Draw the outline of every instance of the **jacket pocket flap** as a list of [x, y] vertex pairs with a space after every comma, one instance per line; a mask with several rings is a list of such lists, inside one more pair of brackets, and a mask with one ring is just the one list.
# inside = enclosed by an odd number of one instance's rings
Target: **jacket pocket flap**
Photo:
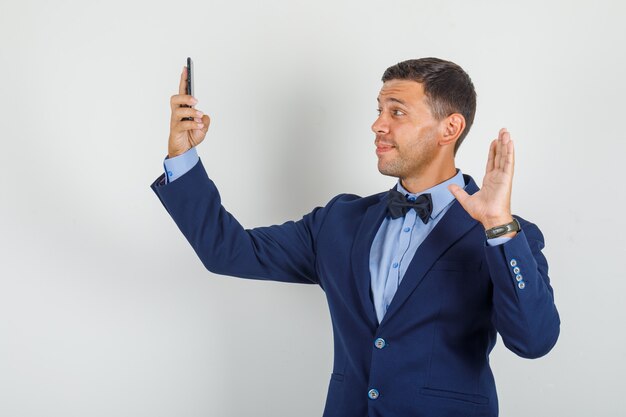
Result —
[[489, 404], [489, 398], [478, 394], [473, 394], [463, 393], [452, 391], [428, 388], [420, 388], [420, 394], [428, 396], [438, 397], [457, 400], [468, 402], [476, 404]]

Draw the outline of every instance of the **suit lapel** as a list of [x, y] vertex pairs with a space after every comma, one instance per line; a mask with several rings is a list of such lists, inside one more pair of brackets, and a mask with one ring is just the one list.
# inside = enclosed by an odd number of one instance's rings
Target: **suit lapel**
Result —
[[[380, 325], [384, 325], [399, 309], [420, 283], [435, 261], [451, 246], [471, 229], [478, 224], [461, 206], [458, 201], [454, 201], [449, 209], [418, 248], [404, 276]], [[471, 195], [479, 189], [470, 176], [464, 175], [466, 184], [465, 190]]]
[[369, 266], [371, 247], [376, 234], [387, 212], [387, 197], [386, 193], [381, 193], [379, 202], [368, 207], [356, 234], [351, 254], [351, 260], [358, 293], [364, 311], [370, 325], [375, 329], [378, 325], [374, 305], [370, 296], [371, 278]]

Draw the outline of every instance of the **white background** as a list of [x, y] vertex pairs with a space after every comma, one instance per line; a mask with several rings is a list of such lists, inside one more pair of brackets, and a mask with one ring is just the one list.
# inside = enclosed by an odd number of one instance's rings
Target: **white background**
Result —
[[516, 142], [517, 159], [513, 198], [514, 212], [538, 224], [545, 235], [551, 277], [562, 322], [561, 340], [547, 357], [532, 361], [519, 358], [498, 343], [491, 357], [499, 391], [501, 416], [616, 416], [625, 413], [626, 336], [624, 183], [625, 7], [621, 1], [329, 1], [92, 1], [2, 1], [0, 12], [0, 416], [321, 416], [332, 363], [332, 332], [323, 292], [317, 287], [233, 279], [207, 273], [148, 185], [160, 174], [167, 147], [170, 96], [177, 92], [179, 74], [187, 56], [195, 58], [198, 107], [213, 117], [209, 135], [198, 152], [222, 194], [224, 204], [247, 228], [297, 219], [342, 191], [367, 195], [390, 189], [395, 180], [377, 173], [371, 125], [376, 116], [376, 98], [385, 68], [406, 59], [433, 55], [457, 62], [471, 75], [479, 95], [475, 124], [457, 156], [458, 166], [481, 182], [489, 143], [505, 125]]

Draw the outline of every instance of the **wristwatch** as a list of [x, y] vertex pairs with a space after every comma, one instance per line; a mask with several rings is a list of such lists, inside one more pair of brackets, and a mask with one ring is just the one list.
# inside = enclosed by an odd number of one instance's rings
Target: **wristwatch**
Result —
[[507, 234], [513, 232], [517, 232], [521, 230], [521, 226], [519, 222], [516, 218], [513, 218], [513, 221], [507, 224], [491, 228], [485, 231], [487, 239], [496, 238]]

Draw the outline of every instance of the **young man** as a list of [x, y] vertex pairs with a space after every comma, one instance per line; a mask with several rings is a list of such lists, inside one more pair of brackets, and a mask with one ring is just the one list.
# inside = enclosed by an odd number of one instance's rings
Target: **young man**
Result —
[[335, 353], [324, 417], [498, 416], [496, 388], [487, 358], [499, 331], [506, 346], [521, 357], [536, 358], [546, 354], [557, 341], [560, 323], [547, 273], [549, 267], [541, 251], [544, 237], [535, 225], [511, 214], [510, 201], [514, 164], [514, 146], [505, 128], [491, 144], [482, 188], [455, 167], [454, 155], [471, 127], [477, 98], [470, 78], [457, 64], [432, 57], [401, 62], [386, 70], [378, 99], [379, 115], [373, 126], [379, 172], [399, 179], [394, 189], [367, 197], [345, 194], [334, 197], [325, 207], [318, 207], [298, 221], [246, 230], [222, 207], [218, 190], [208, 177], [194, 148], [206, 137], [210, 117], [190, 107], [197, 102], [185, 93], [185, 71], [181, 76], [179, 94], [171, 98], [172, 114], [166, 170], [151, 186], [209, 271], [238, 277], [318, 284], [325, 291], [333, 324]]

